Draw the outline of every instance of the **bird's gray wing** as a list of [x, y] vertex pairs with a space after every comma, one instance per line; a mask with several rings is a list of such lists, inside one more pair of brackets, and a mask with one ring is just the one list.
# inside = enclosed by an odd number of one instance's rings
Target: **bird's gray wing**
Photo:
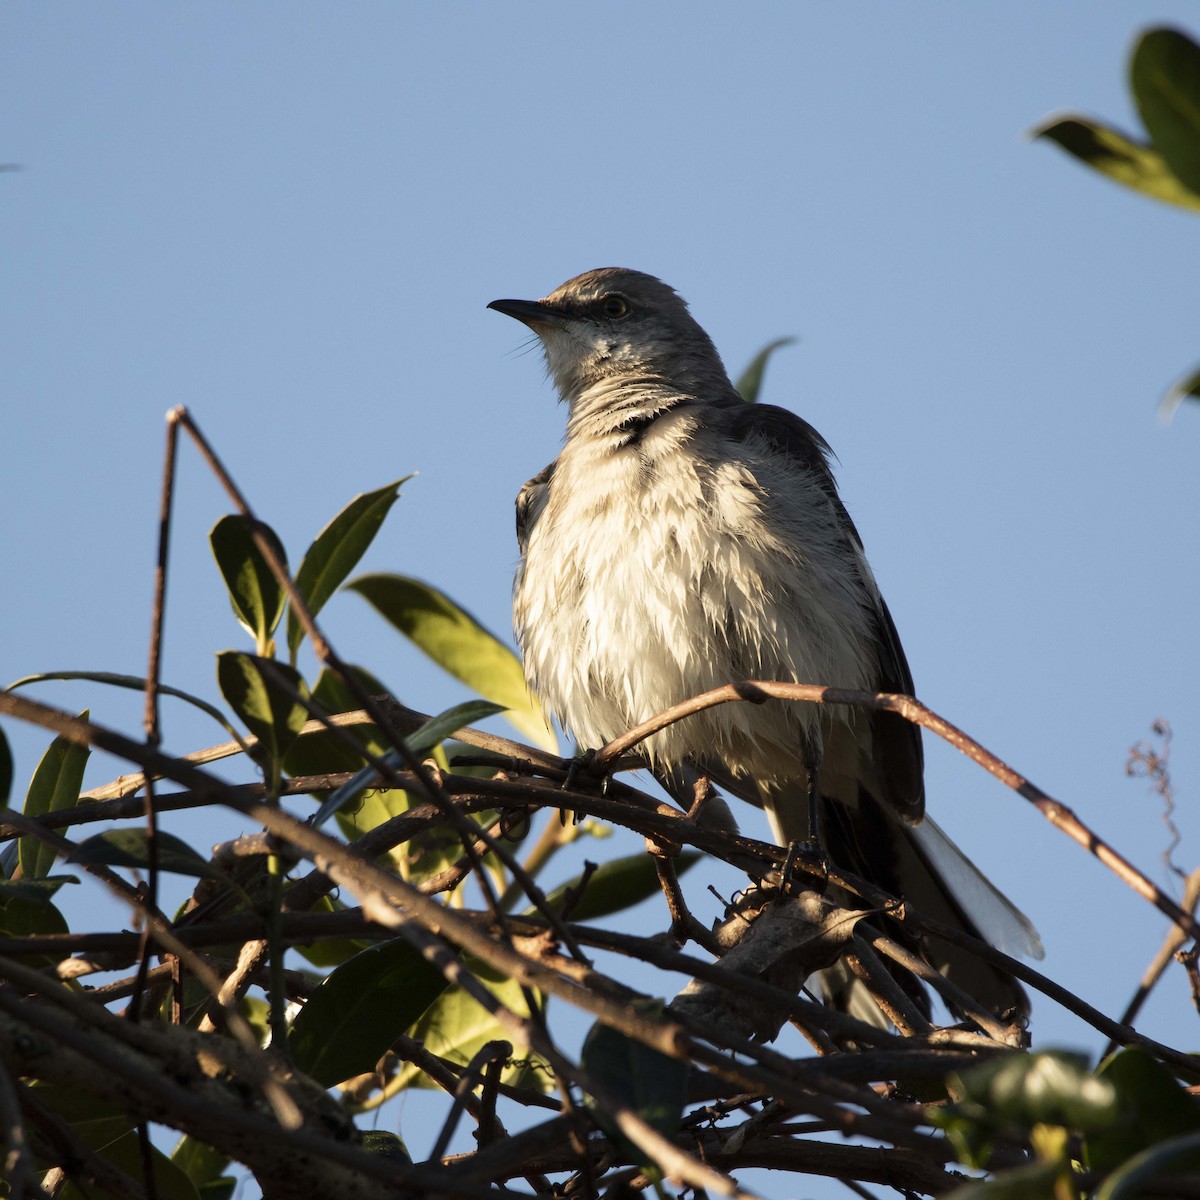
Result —
[[[744, 403], [730, 411], [729, 436], [738, 442], [750, 439], [765, 441], [795, 463], [797, 467], [816, 478], [832, 507], [859, 576], [861, 594], [874, 628], [879, 671], [877, 686], [880, 691], [913, 695], [913, 679], [892, 618], [867, 565], [861, 538], [838, 493], [830, 462], [833, 452], [822, 436], [801, 417], [776, 406]], [[872, 710], [869, 717], [873, 760], [882, 801], [908, 823], [919, 822], [924, 812], [923, 753], [920, 728], [894, 714]]]
[[549, 486], [557, 462], [551, 462], [521, 487], [515, 500], [516, 516], [516, 532], [520, 553], [524, 555], [532, 529], [545, 506]]

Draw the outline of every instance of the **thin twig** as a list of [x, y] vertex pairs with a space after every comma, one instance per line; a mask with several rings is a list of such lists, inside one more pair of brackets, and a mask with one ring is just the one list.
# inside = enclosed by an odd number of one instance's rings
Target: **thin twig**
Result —
[[1200, 925], [1142, 872], [1084, 824], [1073, 811], [1047, 794], [965, 733], [914, 698], [899, 694], [866, 692], [816, 685], [749, 680], [720, 687], [671, 707], [645, 721], [597, 751], [592, 762], [593, 771], [603, 772], [608, 764], [648, 738], [688, 716], [728, 702], [764, 703], [769, 699], [836, 705], [851, 705], [894, 713], [940, 736], [1030, 802], [1056, 827], [1102, 862], [1126, 884], [1188, 932], [1189, 937], [1200, 938]]

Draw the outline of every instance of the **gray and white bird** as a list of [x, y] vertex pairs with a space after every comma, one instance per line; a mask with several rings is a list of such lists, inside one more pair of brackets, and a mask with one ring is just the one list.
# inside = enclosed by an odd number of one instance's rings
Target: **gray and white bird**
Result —
[[[514, 623], [530, 686], [584, 748], [597, 748], [651, 715], [711, 688], [749, 678], [913, 694], [912, 680], [898, 636], [830, 470], [831, 448], [807, 422], [783, 408], [745, 402], [731, 383], [713, 343], [675, 291], [652, 275], [606, 267], [573, 277], [542, 300], [496, 300], [488, 306], [523, 322], [540, 338], [554, 386], [568, 407], [565, 444], [558, 458], [523, 486], [516, 501], [520, 558], [514, 589]], [[699, 774], [765, 810], [780, 845], [803, 840], [818, 827], [830, 858], [942, 920], [1014, 954], [1042, 955], [1031, 923], [979, 872], [924, 813], [923, 755], [919, 728], [892, 714], [813, 704], [727, 704], [679, 721], [642, 746], [660, 780], [680, 799]], [[969, 993], [998, 1013], [1027, 1011], [1024, 993], [1011, 978], [944, 942], [926, 939], [926, 957]]]

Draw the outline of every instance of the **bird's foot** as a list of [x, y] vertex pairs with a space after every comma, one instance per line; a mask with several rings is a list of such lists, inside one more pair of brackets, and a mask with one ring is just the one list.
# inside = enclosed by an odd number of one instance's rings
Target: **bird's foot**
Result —
[[781, 873], [780, 890], [784, 897], [791, 898], [803, 891], [814, 891], [823, 894], [828, 886], [830, 863], [823, 846], [817, 840], [792, 841], [787, 848], [787, 853]]

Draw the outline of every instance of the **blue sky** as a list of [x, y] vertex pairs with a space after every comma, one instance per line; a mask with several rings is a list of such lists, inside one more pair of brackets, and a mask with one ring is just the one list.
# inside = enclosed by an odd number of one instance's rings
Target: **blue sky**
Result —
[[[0, 175], [5, 245], [0, 301], [6, 347], [0, 489], [5, 519], [0, 676], [66, 669], [144, 670], [164, 412], [185, 403], [297, 561], [313, 534], [353, 495], [416, 470], [364, 566], [427, 578], [507, 637], [516, 487], [557, 453], [564, 417], [520, 328], [484, 307], [495, 296], [540, 296], [584, 268], [618, 264], [653, 272], [679, 288], [736, 373], [768, 338], [800, 337], [771, 364], [763, 397], [804, 414], [836, 448], [841, 484], [903, 638], [921, 697], [1072, 808], [1162, 883], [1165, 829], [1144, 784], [1123, 777], [1126, 751], [1160, 715], [1171, 720], [1185, 867], [1197, 861], [1200, 724], [1196, 706], [1200, 407], [1186, 406], [1166, 429], [1154, 419], [1159, 395], [1200, 358], [1193, 280], [1200, 221], [1111, 186], [1024, 132], [1055, 109], [1080, 109], [1137, 130], [1124, 73], [1136, 31], [1156, 23], [1196, 24], [1194, 4], [1014, 2], [1010, 4], [176, 4], [7, 3], [0, 12], [0, 158], [24, 169]], [[930, 811], [1040, 926], [1050, 974], [1109, 1012], [1120, 1009], [1164, 933], [1164, 921], [1022, 802], [947, 748], [928, 744]], [[166, 680], [216, 698], [213, 652], [242, 644], [207, 550], [206, 533], [226, 505], [193, 454], [183, 454], [167, 621]], [[346, 658], [369, 663], [408, 704], [435, 711], [465, 694], [386, 630], [355, 596], [328, 607], [324, 625]], [[139, 702], [92, 687], [45, 685], [38, 696], [135, 729]], [[1192, 1045], [1186, 983], [1176, 970], [1146, 1012], [1145, 1031]], [[1099, 1049], [1098, 1040], [1047, 1002], [1036, 1005], [1036, 1041]], [[179, 752], [219, 739], [187, 711], [167, 710], [166, 745]], [[46, 739], [7, 723], [23, 787]]]

